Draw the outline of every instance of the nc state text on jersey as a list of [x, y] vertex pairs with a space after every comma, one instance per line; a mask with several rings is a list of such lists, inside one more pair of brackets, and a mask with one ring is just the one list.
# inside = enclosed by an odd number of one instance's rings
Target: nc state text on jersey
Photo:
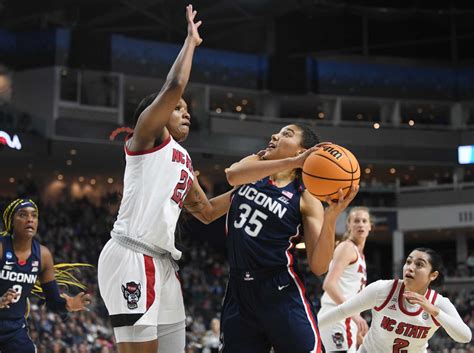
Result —
[[187, 169], [191, 172], [193, 172], [192, 162], [190, 157], [189, 156], [184, 154], [183, 152], [176, 149], [173, 149], [172, 154], [172, 161], [180, 163], [186, 166]]

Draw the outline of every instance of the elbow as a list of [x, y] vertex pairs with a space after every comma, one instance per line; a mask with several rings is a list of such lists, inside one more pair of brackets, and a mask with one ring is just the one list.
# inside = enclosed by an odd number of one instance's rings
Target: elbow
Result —
[[235, 172], [229, 168], [225, 170], [226, 176], [226, 178], [229, 184], [229, 185], [234, 186], [238, 185], [237, 176]]
[[469, 332], [465, 332], [467, 333], [466, 336], [462, 337], [461, 340], [457, 341], [460, 343], [467, 344], [465, 343], [470, 343], [472, 339], [472, 333], [470, 329], [469, 328]]
[[173, 77], [168, 79], [164, 86], [163, 90], [166, 91], [181, 91], [181, 96], [185, 89], [187, 82], [188, 81], [184, 79], [179, 77]]
[[[310, 266], [311, 271], [317, 276], [321, 276], [328, 272], [328, 266], [315, 265], [311, 265], [313, 266]], [[323, 284], [323, 288], [324, 290], [324, 286]]]

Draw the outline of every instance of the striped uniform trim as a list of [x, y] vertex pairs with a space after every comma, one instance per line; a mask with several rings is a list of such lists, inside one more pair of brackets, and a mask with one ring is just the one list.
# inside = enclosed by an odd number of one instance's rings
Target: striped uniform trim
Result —
[[389, 302], [393, 295], [396, 289], [398, 284], [398, 280], [394, 279], [392, 287], [386, 299], [380, 306], [376, 307], [373, 308], [377, 311], [378, 311], [382, 310]]
[[346, 334], [348, 346], [348, 349], [351, 348], [352, 344], [353, 344], [351, 328], [351, 318], [346, 318], [345, 322]]
[[[405, 290], [405, 286], [403, 282], [402, 282], [399, 293], [398, 298], [398, 305], [401, 311], [405, 314], [409, 316], [416, 316], [420, 314], [423, 310], [424, 309], [420, 306], [416, 311], [412, 312], [408, 311], [409, 310], [405, 308], [404, 304], [403, 295]], [[427, 299], [429, 298], [431, 293], [431, 289], [428, 289], [428, 290], [425, 295]]]
[[124, 148], [126, 154], [130, 156], [136, 156], [148, 154], [152, 153], [161, 149], [167, 145], [171, 140], [171, 135], [167, 136], [169, 137], [163, 141], [157, 146], [145, 150], [139, 151], [132, 151], [127, 147], [127, 143], [129, 139], [133, 136], [133, 133], [130, 134], [126, 136]]
[[297, 233], [289, 238], [289, 242], [290, 244], [286, 251], [286, 255], [288, 260], [288, 271], [290, 275], [293, 279], [300, 294], [301, 299], [309, 322], [314, 334], [315, 344], [314, 349], [309, 353], [322, 353], [320, 336], [318, 331], [315, 317], [311, 311], [311, 307], [306, 297], [306, 290], [301, 280], [296, 273], [293, 268], [294, 260], [292, 255], [289, 251], [297, 244], [293, 240], [297, 239], [300, 235], [300, 231], [301, 223], [297, 227]]
[[146, 286], [146, 311], [150, 308], [153, 303], [155, 299], [155, 265], [152, 257], [151, 257], [147, 255], [143, 255], [144, 259], [145, 271], [147, 283]]
[[[435, 303], [437, 299], [438, 293], [435, 291], [433, 291], [434, 293], [433, 297], [430, 304], [435, 305]], [[441, 326], [440, 324], [432, 314], [431, 316], [433, 321], [438, 327]]]

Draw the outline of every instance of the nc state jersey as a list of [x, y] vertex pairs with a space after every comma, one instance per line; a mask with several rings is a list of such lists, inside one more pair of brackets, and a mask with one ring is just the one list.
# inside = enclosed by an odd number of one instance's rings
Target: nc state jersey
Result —
[[194, 178], [192, 162], [187, 151], [170, 136], [167, 140], [152, 149], [141, 152], [130, 151], [125, 145], [126, 159], [126, 166], [124, 176], [124, 187], [123, 196], [117, 219], [112, 230], [112, 236], [119, 235], [133, 238], [135, 243], [139, 242], [148, 249], [154, 249], [158, 252], [164, 250], [169, 251], [174, 259], [178, 260], [181, 256], [181, 252], [176, 249], [174, 236], [176, 224], [182, 208], [184, 200], [192, 185]]
[[26, 312], [26, 301], [29, 296], [34, 285], [41, 271], [41, 252], [39, 242], [33, 238], [31, 252], [31, 254], [25, 263], [20, 263], [13, 250], [12, 235], [0, 237], [3, 250], [2, 258], [0, 260], [0, 295], [2, 295], [10, 288], [21, 294], [10, 304], [10, 308], [6, 308], [0, 309], [0, 320], [11, 319], [20, 319], [24, 317]]
[[233, 194], [230, 208], [228, 212], [226, 226], [228, 235], [227, 240], [229, 263], [231, 269], [259, 269], [280, 266], [294, 266], [295, 259], [292, 252], [301, 235], [300, 231], [301, 225], [300, 202], [302, 187], [299, 181], [295, 180], [284, 187], [280, 188], [274, 185], [268, 177], [254, 183], [240, 186]]
[[[420, 353], [425, 352], [428, 345], [428, 341], [439, 327], [439, 323], [419, 306], [415, 305], [409, 307], [403, 297], [404, 289], [403, 281], [399, 280], [394, 280], [390, 291], [384, 302], [380, 305], [372, 308], [372, 318], [371, 327], [368, 333], [364, 339], [363, 344], [359, 351], [362, 353], [381, 352], [408, 353]], [[433, 304], [436, 303], [439, 294], [433, 290], [429, 289], [424, 296]]]
[[[352, 263], [346, 266], [342, 274], [338, 283], [338, 286], [344, 298], [347, 299], [353, 296], [362, 290], [365, 286], [367, 282], [367, 277], [365, 257], [360, 253], [357, 247], [351, 240], [346, 240], [353, 245], [355, 250], [357, 254], [357, 259]], [[336, 304], [328, 294], [324, 291], [321, 301], [322, 306], [330, 305], [335, 306]], [[331, 261], [329, 268], [330, 272], [333, 266], [333, 261]]]

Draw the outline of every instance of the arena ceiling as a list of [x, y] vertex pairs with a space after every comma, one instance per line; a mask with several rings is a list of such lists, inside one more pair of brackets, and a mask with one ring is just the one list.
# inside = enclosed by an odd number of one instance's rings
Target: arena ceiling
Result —
[[[194, 6], [199, 12], [198, 17], [203, 20], [202, 35], [207, 47], [257, 53], [280, 54], [297, 56], [309, 54], [331, 56], [343, 54], [405, 57], [460, 62], [469, 61], [474, 58], [474, 6], [472, 2], [458, 0], [444, 1], [428, 1], [416, 0], [394, 1], [355, 0], [351, 1], [330, 0], [194, 0]], [[181, 42], [185, 34], [184, 8], [188, 1], [177, 0], [62, 0], [27, 1], [23, 0], [0, 0], [0, 26], [12, 30], [30, 30], [54, 27], [66, 27], [99, 34], [118, 33], [129, 36], [171, 42]]]

